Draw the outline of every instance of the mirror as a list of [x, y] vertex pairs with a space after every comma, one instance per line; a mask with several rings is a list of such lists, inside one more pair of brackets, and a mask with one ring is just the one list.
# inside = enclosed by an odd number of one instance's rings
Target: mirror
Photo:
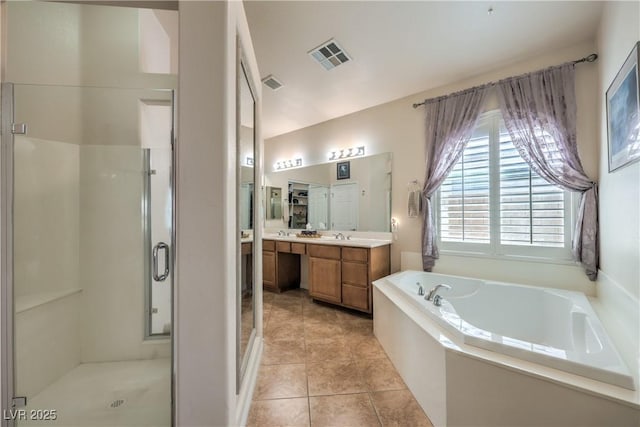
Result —
[[[266, 188], [286, 188], [287, 192], [281, 195], [282, 216], [267, 216], [265, 226], [272, 228], [304, 229], [310, 223], [312, 229], [318, 230], [390, 232], [391, 206], [392, 153], [383, 153], [371, 156], [351, 158], [334, 162], [272, 172], [265, 175]], [[270, 193], [266, 192], [266, 199], [269, 204]]]
[[238, 238], [237, 253], [238, 262], [236, 267], [237, 277], [237, 388], [238, 391], [247, 365], [252, 343], [256, 333], [255, 305], [254, 298], [254, 251], [253, 232], [256, 216], [254, 207], [255, 185], [256, 180], [254, 164], [255, 148], [255, 107], [256, 101], [246, 65], [239, 52], [237, 83], [237, 145], [236, 149], [237, 157], [237, 205], [237, 234]]
[[274, 187], [266, 186], [266, 198], [265, 196], [266, 205], [265, 212], [266, 210], [266, 220], [281, 219], [282, 217], [282, 189], [279, 187]]

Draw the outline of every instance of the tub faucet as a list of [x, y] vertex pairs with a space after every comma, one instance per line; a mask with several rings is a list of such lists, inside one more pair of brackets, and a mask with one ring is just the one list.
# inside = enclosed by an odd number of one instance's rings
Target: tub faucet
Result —
[[440, 305], [441, 297], [437, 299], [437, 305], [435, 298], [440, 296], [436, 294], [440, 288], [444, 288], [450, 291], [451, 287], [451, 286], [444, 284], [440, 284], [431, 289], [425, 298], [425, 300], [430, 301], [434, 301], [434, 304], [438, 306]]

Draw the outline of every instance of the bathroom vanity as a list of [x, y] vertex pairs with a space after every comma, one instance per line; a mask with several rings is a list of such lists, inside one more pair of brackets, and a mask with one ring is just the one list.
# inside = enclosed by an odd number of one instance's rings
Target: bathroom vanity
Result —
[[372, 297], [371, 282], [390, 274], [390, 242], [385, 240], [364, 239], [342, 240], [323, 238], [313, 239], [288, 236], [263, 239], [263, 285], [265, 290], [280, 292], [289, 289], [299, 287], [301, 278], [301, 256], [308, 256], [308, 266], [309, 294], [314, 299], [354, 309], [372, 314]]

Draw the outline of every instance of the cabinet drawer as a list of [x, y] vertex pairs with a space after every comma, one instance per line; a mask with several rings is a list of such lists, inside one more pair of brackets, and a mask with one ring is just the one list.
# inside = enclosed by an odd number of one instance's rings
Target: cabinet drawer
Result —
[[364, 248], [343, 247], [342, 250], [342, 259], [346, 261], [350, 261], [361, 262], [365, 263], [368, 262], [368, 254], [369, 250]]
[[278, 241], [276, 243], [277, 252], [283, 252], [287, 253], [291, 252], [291, 244], [290, 242]]
[[297, 254], [303, 254], [303, 256], [306, 252], [306, 244], [302, 243], [291, 243], [291, 252]]
[[342, 279], [343, 283], [365, 287], [368, 285], [368, 265], [366, 264], [350, 262], [342, 261]]
[[334, 259], [339, 260], [341, 255], [340, 247], [322, 245], [310, 244], [307, 247], [308, 256], [312, 257], [325, 258], [330, 259]]
[[343, 305], [367, 311], [369, 311], [369, 296], [368, 289], [366, 288], [344, 284], [342, 286], [342, 303]]
[[275, 251], [275, 241], [271, 240], [263, 240], [263, 251], [271, 251], [271, 252]]

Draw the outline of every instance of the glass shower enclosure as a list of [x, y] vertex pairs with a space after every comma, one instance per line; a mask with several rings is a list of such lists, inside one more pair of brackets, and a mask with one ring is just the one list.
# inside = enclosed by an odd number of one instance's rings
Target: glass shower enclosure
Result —
[[8, 379], [12, 410], [3, 425], [66, 425], [171, 426], [172, 400], [171, 336], [173, 281], [173, 91], [160, 90], [17, 84], [2, 84], [2, 201], [4, 264], [3, 290], [9, 315], [4, 318], [5, 354], [9, 361], [3, 373]]

